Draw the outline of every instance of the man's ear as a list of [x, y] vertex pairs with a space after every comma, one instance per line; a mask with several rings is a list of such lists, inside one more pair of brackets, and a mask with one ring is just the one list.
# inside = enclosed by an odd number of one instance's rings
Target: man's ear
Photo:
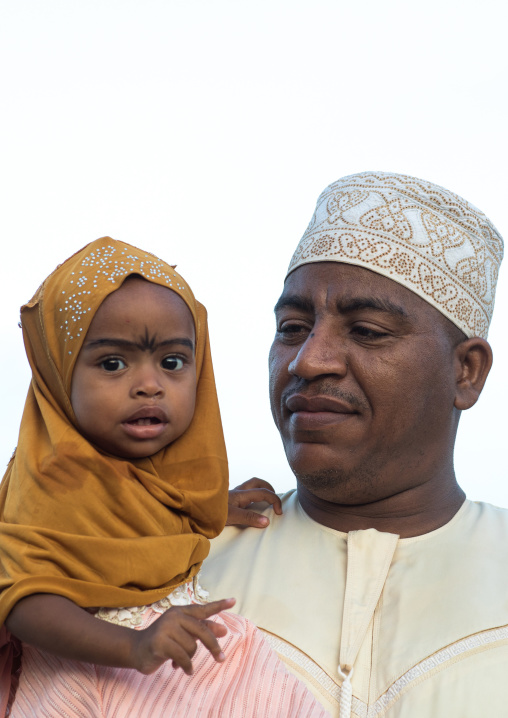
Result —
[[470, 408], [476, 403], [482, 390], [491, 367], [493, 359], [492, 350], [488, 342], [484, 338], [474, 337], [461, 342], [455, 349], [456, 383], [456, 395], [454, 405], [458, 410], [465, 410]]

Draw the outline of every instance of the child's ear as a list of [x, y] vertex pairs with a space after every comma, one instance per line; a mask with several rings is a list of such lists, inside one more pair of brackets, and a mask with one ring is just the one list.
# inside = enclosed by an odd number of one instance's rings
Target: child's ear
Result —
[[455, 349], [456, 387], [456, 395], [454, 405], [458, 410], [465, 410], [471, 408], [478, 399], [492, 365], [493, 357], [491, 348], [487, 341], [478, 337], [474, 337], [461, 342]]

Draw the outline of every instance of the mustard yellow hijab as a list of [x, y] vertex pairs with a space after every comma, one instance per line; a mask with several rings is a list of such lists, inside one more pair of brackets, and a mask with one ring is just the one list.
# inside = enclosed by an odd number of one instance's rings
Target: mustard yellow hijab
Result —
[[[84, 607], [146, 605], [170, 593], [173, 588], [196, 574], [209, 549], [209, 540], [221, 531], [227, 515], [227, 462], [211, 359], [205, 308], [196, 301], [186, 282], [173, 268], [152, 255], [106, 236], [88, 245], [57, 268], [41, 286], [32, 300], [21, 309], [23, 336], [33, 376], [23, 414], [18, 445], [0, 487], [0, 626], [15, 603], [28, 594], [40, 592], [59, 594]], [[131, 460], [110, 456], [92, 445], [78, 432], [70, 400], [72, 371], [90, 324], [102, 301], [133, 273], [174, 291], [185, 301], [194, 319], [196, 330], [197, 397], [195, 413], [189, 428], [180, 438], [150, 458]]]

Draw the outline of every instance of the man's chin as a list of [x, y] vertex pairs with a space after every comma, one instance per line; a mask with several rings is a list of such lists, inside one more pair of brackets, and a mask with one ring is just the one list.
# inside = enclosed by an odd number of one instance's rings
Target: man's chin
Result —
[[296, 475], [299, 494], [302, 490], [308, 495], [327, 503], [346, 506], [358, 506], [378, 500], [378, 494], [379, 490], [373, 482], [373, 478], [366, 475], [361, 476], [342, 473], [335, 470], [329, 470], [302, 475]]
[[357, 453], [346, 449], [338, 450], [336, 446], [323, 443], [288, 442], [285, 446], [286, 457], [293, 472], [296, 476], [332, 476], [336, 474], [339, 477], [350, 472], [358, 462]]
[[297, 480], [298, 485], [314, 496], [325, 501], [350, 505], [362, 504], [366, 501], [375, 500], [380, 489], [379, 482], [379, 473], [370, 466], [366, 466], [349, 452], [345, 461], [335, 455], [330, 459], [326, 451], [300, 451], [286, 457]]

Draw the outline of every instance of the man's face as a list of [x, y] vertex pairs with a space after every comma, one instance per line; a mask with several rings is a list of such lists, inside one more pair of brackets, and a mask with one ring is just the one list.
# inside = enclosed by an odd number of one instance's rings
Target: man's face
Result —
[[458, 417], [455, 408], [455, 346], [464, 336], [432, 306], [399, 284], [364, 268], [331, 262], [303, 265], [289, 276], [276, 307], [276, 334], [270, 353], [270, 389], [272, 412], [283, 441], [288, 460], [299, 481], [315, 495], [330, 501], [355, 504], [387, 497], [425, 481], [452, 450]]

